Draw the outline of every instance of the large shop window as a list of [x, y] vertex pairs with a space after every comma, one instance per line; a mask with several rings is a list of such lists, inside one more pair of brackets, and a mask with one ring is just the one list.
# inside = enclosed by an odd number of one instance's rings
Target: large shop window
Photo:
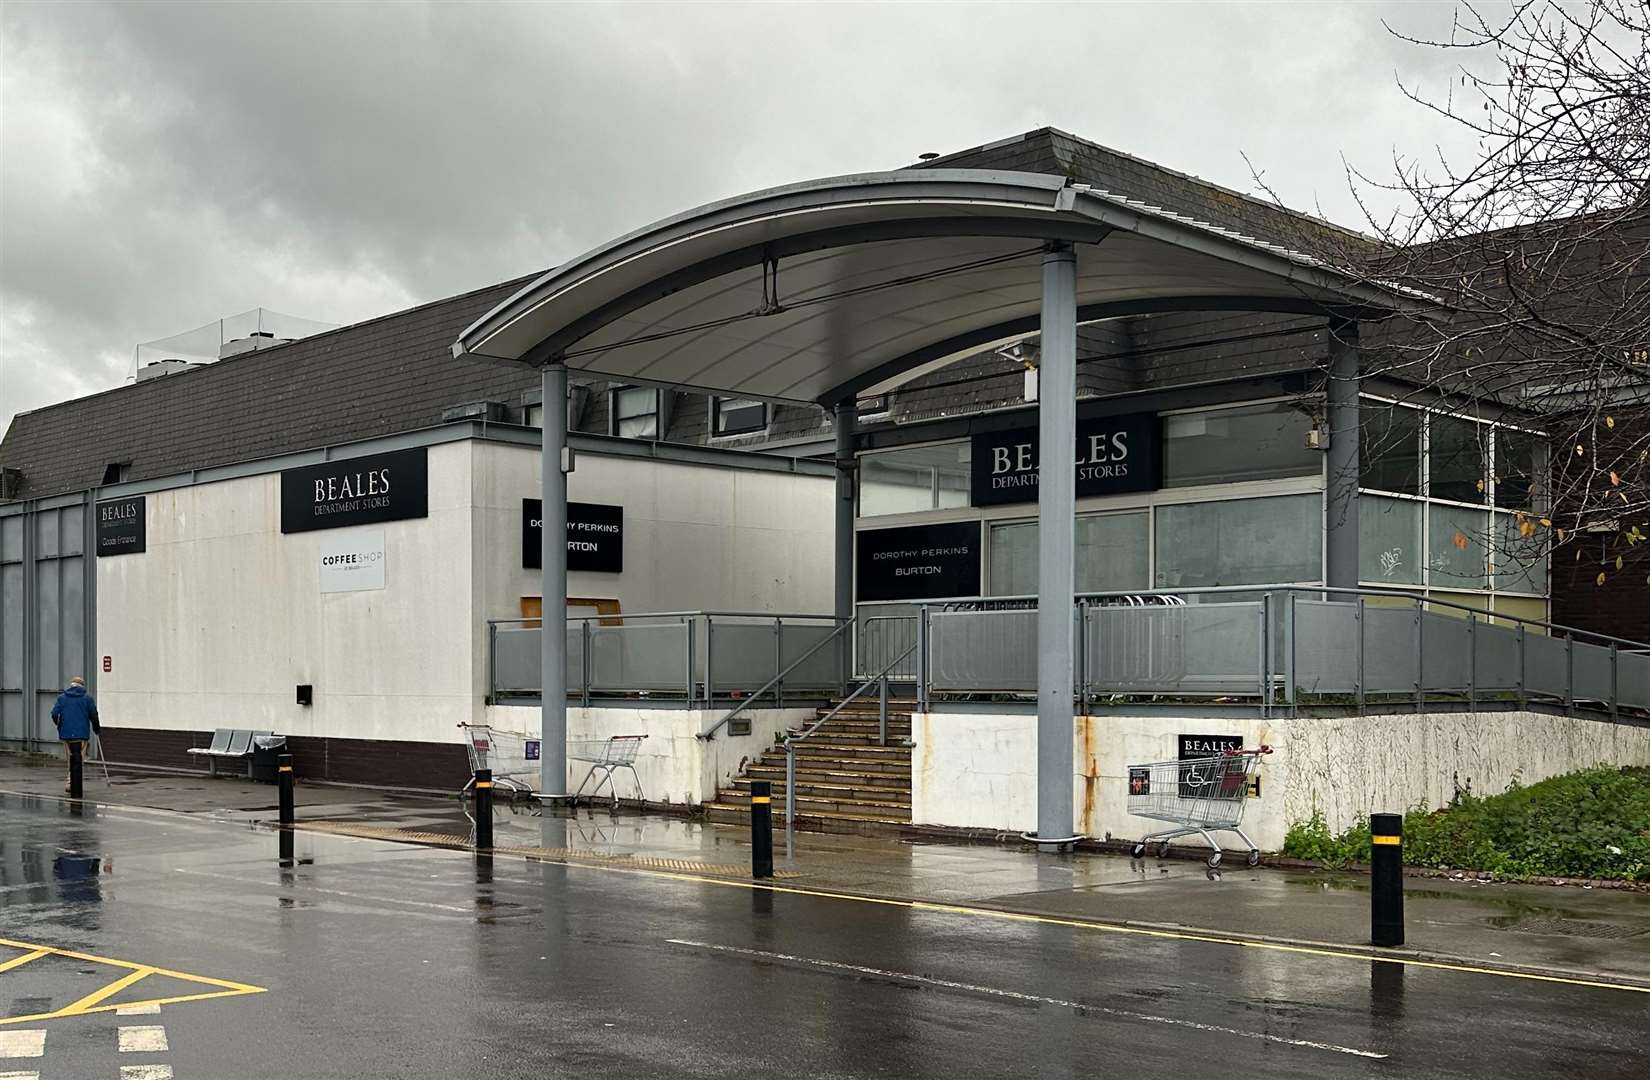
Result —
[[1156, 513], [1157, 583], [1160, 588], [1185, 588], [1277, 583], [1310, 583], [1322, 579], [1321, 535], [1321, 497], [1315, 494], [1200, 503], [1159, 507]]
[[[1149, 535], [1148, 514], [1136, 513], [1079, 516], [1075, 522], [1074, 549], [1075, 588], [1078, 593], [1144, 590], [1149, 587]], [[1032, 595], [1038, 591], [1038, 525], [1034, 522], [993, 525], [990, 531], [990, 595]]]
[[1434, 414], [1429, 421], [1429, 490], [1431, 498], [1473, 503], [1487, 502], [1488, 444], [1491, 428], [1487, 425], [1445, 415]]
[[1365, 400], [1361, 403], [1360, 462], [1360, 485], [1364, 488], [1413, 495], [1421, 495], [1421, 448], [1422, 414], [1416, 410], [1383, 402]]
[[627, 387], [614, 390], [612, 394], [612, 434], [622, 437], [658, 439], [659, 391], [649, 387]]
[[1500, 508], [1514, 510], [1534, 510], [1534, 478], [1537, 473], [1537, 455], [1540, 451], [1538, 438], [1530, 433], [1502, 427], [1495, 430], [1495, 505]]
[[1487, 532], [1491, 517], [1487, 512], [1458, 507], [1432, 504], [1427, 507], [1429, 518], [1428, 559], [1431, 585], [1438, 588], [1482, 590], [1488, 587]]
[[1360, 575], [1362, 580], [1387, 585], [1417, 585], [1423, 582], [1422, 537], [1423, 502], [1365, 495], [1360, 499], [1359, 528]]
[[1164, 416], [1164, 487], [1178, 487], [1314, 475], [1322, 469], [1321, 453], [1306, 448], [1307, 431], [1312, 424], [1308, 415], [1288, 403], [1278, 403]]
[[1498, 592], [1512, 592], [1545, 595], [1547, 588], [1547, 562], [1545, 552], [1545, 533], [1526, 518], [1521, 520], [1515, 515], [1497, 514], [1493, 575], [1494, 587]]
[[970, 480], [970, 444], [959, 442], [864, 455], [859, 459], [860, 493], [859, 516], [864, 517], [969, 506]]

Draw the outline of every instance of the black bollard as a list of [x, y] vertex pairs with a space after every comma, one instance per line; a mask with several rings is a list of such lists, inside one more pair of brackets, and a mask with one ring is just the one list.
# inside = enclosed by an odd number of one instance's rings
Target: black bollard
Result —
[[771, 814], [771, 786], [769, 781], [753, 781], [751, 785], [752, 872], [754, 878], [771, 878], [773, 874], [772, 827]]
[[69, 794], [72, 799], [79, 800], [83, 798], [83, 766], [81, 745], [80, 741], [70, 741], [68, 745], [69, 759]]
[[277, 757], [277, 770], [279, 793], [279, 822], [284, 825], [291, 825], [295, 821], [293, 757], [289, 754], [282, 754]]
[[1395, 947], [1405, 944], [1404, 926], [1402, 868], [1402, 814], [1372, 814], [1370, 822], [1372, 844], [1371, 865], [1371, 939], [1374, 946]]
[[490, 850], [493, 846], [492, 794], [492, 772], [489, 768], [474, 771], [475, 813], [475, 847], [479, 850]]

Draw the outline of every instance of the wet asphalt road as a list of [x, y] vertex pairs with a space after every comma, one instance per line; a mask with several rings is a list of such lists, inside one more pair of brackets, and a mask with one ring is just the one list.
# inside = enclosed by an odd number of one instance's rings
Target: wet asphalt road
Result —
[[[101, 1013], [0, 1025], [0, 1053], [35, 1050], [28, 1032], [46, 1032], [38, 1057], [0, 1057], [0, 1075], [37, 1072], [41, 1080], [118, 1080], [123, 1065], [166, 1066], [175, 1080], [497, 1077], [1185, 1077], [1218, 1073], [1262, 1077], [1642, 1077], [1650, 1074], [1650, 995], [985, 916], [768, 891], [648, 874], [539, 863], [298, 832], [293, 866], [279, 866], [277, 836], [245, 825], [162, 813], [87, 807], [78, 815], [59, 801], [0, 797], [0, 939], [0, 968], [40, 945], [262, 987], [265, 992], [166, 1005], [150, 1016]], [[0, 971], [0, 1006], [10, 1018], [61, 1009], [134, 972], [88, 959], [47, 954]], [[98, 1007], [218, 989], [154, 973], [93, 1004]], [[163, 1029], [129, 1039], [149, 1049], [119, 1051], [120, 1027]], [[563, 846], [550, 821], [544, 845]]]

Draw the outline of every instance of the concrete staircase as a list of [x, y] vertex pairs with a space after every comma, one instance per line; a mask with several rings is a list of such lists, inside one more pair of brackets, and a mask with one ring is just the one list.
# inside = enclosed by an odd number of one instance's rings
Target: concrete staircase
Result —
[[[878, 745], [878, 707], [875, 701], [866, 703], [856, 700], [797, 747], [796, 828], [825, 832], [876, 832], [911, 823], [911, 716], [909, 703], [890, 703], [887, 746]], [[786, 755], [782, 746], [775, 746], [754, 759], [706, 808], [708, 822], [749, 826], [751, 781], [765, 780], [771, 783], [774, 826], [782, 826], [786, 783]], [[829, 713], [829, 707], [818, 710], [818, 717]]]

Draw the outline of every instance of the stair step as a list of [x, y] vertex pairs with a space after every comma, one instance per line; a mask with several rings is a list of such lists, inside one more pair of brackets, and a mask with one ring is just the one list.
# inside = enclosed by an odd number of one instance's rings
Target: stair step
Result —
[[[904, 818], [909, 820], [911, 809], [910, 801], [878, 800], [859, 800], [848, 798], [823, 798], [798, 794], [796, 801], [799, 816], [806, 813], [823, 812], [853, 814], [865, 816]], [[740, 806], [748, 807], [750, 796], [730, 790], [720, 792], [714, 805], [727, 807]], [[773, 797], [775, 805], [782, 805], [783, 797], [776, 793]]]
[[[797, 784], [797, 799], [818, 798], [856, 803], [895, 803], [906, 806], [911, 805], [911, 788], [881, 788], [851, 783], [805, 783], [800, 780]], [[751, 782], [742, 776], [733, 781], [733, 787], [719, 791], [719, 796], [728, 795], [751, 799]], [[785, 781], [781, 780], [770, 787], [774, 799], [785, 793]]]
[[[823, 730], [816, 732], [803, 741], [804, 745], [818, 744], [819, 740], [828, 740], [829, 745], [880, 746], [876, 732], [874, 728], [871, 732], [832, 732]], [[892, 746], [907, 741], [909, 732], [900, 733], [890, 727], [888, 737], [888, 745]], [[789, 733], [794, 736], [800, 735], [800, 730]]]
[[[796, 756], [798, 774], [821, 771], [849, 772], [862, 775], [872, 774], [904, 778], [908, 783], [911, 773], [910, 761], [906, 759], [852, 759], [834, 755], [812, 755], [800, 753]], [[786, 764], [785, 755], [781, 753], [767, 753], [752, 765], [777, 770], [782, 777]]]
[[[815, 821], [867, 824], [908, 825], [912, 822], [908, 813], [899, 816], [882, 814], [816, 810], [804, 811], [800, 805], [798, 811], [798, 825], [804, 827]], [[713, 822], [743, 825], [748, 828], [749, 818], [749, 807], [718, 803], [707, 806], [707, 819]]]
[[[798, 783], [833, 784], [844, 786], [910, 788], [911, 782], [908, 772], [877, 772], [840, 769], [811, 769], [799, 767], [796, 773]], [[757, 779], [766, 780], [782, 786], [785, 780], [786, 771], [782, 763], [776, 766], [764, 765], [753, 765], [746, 768], [743, 779]]]
[[909, 758], [912, 748], [905, 746], [883, 746], [872, 743], [836, 740], [817, 736], [795, 743], [797, 754], [822, 754], [867, 755], [888, 758]]

